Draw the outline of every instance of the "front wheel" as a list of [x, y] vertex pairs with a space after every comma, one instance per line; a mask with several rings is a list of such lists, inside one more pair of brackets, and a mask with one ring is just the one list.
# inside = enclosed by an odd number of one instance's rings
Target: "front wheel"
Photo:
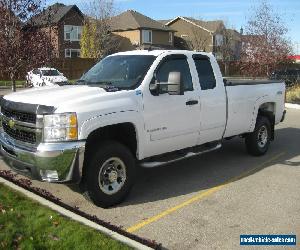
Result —
[[135, 176], [135, 160], [128, 148], [118, 142], [112, 141], [102, 142], [90, 157], [87, 163], [87, 167], [85, 179], [85, 185], [90, 199], [98, 206], [105, 208], [120, 203], [128, 194], [134, 182]]
[[255, 156], [259, 156], [264, 155], [267, 151], [269, 147], [271, 138], [271, 125], [269, 119], [263, 116], [259, 116], [257, 119], [255, 129], [253, 132], [246, 136], [245, 142], [248, 153]]

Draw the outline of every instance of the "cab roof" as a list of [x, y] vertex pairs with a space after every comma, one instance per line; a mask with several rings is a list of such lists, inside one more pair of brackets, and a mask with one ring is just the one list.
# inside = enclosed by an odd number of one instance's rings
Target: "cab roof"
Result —
[[199, 54], [204, 55], [211, 56], [211, 53], [201, 52], [185, 50], [131, 50], [133, 51], [120, 52], [112, 55], [149, 55], [156, 56], [156, 57], [163, 54], [181, 54], [188, 55]]

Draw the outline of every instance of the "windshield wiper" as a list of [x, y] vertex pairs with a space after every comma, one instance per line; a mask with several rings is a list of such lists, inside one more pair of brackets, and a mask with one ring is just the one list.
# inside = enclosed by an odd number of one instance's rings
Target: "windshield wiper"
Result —
[[87, 83], [85, 80], [81, 79], [77, 80], [74, 84], [79, 85], [86, 85]]
[[106, 81], [100, 81], [98, 82], [94, 82], [88, 83], [89, 86], [93, 86], [103, 88], [105, 91], [110, 92], [115, 92], [120, 90], [120, 88], [116, 86], [114, 86], [112, 82]]
[[105, 86], [110, 85], [111, 86], [114, 84], [112, 82], [108, 81], [100, 81], [98, 82], [92, 82], [89, 84], [96, 85], [101, 85]]

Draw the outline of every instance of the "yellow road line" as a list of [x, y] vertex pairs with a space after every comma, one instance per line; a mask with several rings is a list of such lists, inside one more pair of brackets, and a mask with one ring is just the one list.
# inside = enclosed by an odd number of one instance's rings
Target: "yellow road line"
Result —
[[197, 194], [191, 198], [182, 203], [181, 203], [162, 212], [141, 222], [134, 225], [126, 229], [126, 231], [131, 233], [136, 231], [149, 224], [159, 220], [160, 219], [182, 208], [187, 206], [208, 196], [214, 193], [223, 188], [232, 182], [240, 179], [263, 167], [265, 165], [279, 158], [285, 154], [285, 152], [282, 152], [264, 162], [258, 166], [250, 170], [245, 172], [238, 176], [230, 179], [224, 183], [215, 187], [211, 188], [204, 192], [201, 192]]

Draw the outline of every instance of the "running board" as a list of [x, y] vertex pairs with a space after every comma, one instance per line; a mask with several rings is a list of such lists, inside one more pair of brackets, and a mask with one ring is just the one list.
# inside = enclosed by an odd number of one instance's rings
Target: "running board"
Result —
[[[208, 146], [204, 146], [204, 150], [202, 145], [194, 148], [190, 148], [194, 150], [189, 151], [181, 152], [183, 151], [178, 151], [171, 153], [166, 154], [158, 158], [159, 157], [154, 157], [147, 160], [143, 161], [140, 162], [140, 166], [147, 168], [152, 168], [161, 166], [175, 162], [185, 159], [193, 157], [216, 150], [222, 147], [222, 143], [216, 143], [218, 144], [214, 144], [214, 146], [208, 148]], [[202, 150], [197, 152], [197, 148], [199, 151], [200, 147]], [[196, 148], [196, 153], [195, 151]]]

